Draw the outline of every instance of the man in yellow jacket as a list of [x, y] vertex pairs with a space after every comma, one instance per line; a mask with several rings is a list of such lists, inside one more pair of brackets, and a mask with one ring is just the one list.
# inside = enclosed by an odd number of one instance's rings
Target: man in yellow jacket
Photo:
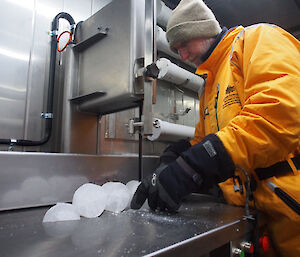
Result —
[[183, 141], [175, 147], [168, 149], [163, 155], [173, 154], [173, 161], [161, 166], [149, 177], [143, 180], [136, 193], [131, 204], [132, 208], [139, 208], [147, 198], [151, 209], [178, 210], [182, 197], [202, 187], [218, 183], [228, 203], [240, 206], [245, 205], [245, 194], [236, 189], [240, 181], [245, 183], [246, 177], [239, 171], [244, 169], [252, 180], [256, 208], [267, 216], [267, 231], [274, 245], [275, 253], [269, 255], [287, 257], [300, 256], [300, 95], [300, 42], [291, 35], [277, 26], [266, 24], [259, 24], [244, 28], [240, 26], [231, 29], [221, 28], [210, 9], [200, 0], [182, 0], [172, 14], [167, 27], [167, 36], [171, 49], [180, 55], [182, 61], [190, 61], [198, 66], [196, 73], [205, 77], [206, 81], [204, 94], [200, 96], [200, 121], [197, 125], [194, 139], [190, 143]]

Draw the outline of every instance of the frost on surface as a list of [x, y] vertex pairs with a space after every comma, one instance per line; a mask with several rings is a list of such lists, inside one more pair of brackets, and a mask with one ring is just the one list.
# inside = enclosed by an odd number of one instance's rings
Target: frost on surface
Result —
[[99, 217], [97, 216], [101, 215], [105, 208], [107, 200], [107, 197], [105, 191], [101, 186], [90, 183], [88, 183], [79, 187], [75, 192], [73, 198], [73, 204], [76, 208], [81, 216], [89, 218]]
[[110, 211], [116, 213], [118, 213], [124, 210], [128, 205], [130, 201], [131, 197], [131, 193], [127, 187], [124, 184], [120, 182], [107, 182], [101, 187], [105, 190], [107, 197], [107, 201], [106, 205], [105, 210]]
[[80, 216], [76, 209], [72, 204], [64, 203], [57, 203], [57, 204], [49, 209], [46, 213], [43, 219], [43, 222], [54, 222], [59, 221], [76, 220], [80, 220]]

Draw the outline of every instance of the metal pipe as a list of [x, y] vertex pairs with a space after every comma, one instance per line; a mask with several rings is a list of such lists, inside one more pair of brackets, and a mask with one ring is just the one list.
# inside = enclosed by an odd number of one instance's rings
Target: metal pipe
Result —
[[163, 141], [172, 142], [177, 141], [181, 139], [185, 139], [187, 138], [189, 139], [194, 137], [195, 128], [189, 126], [178, 124], [168, 122], [155, 118], [153, 124], [153, 134], [152, 136], [148, 136], [147, 139], [151, 141]]
[[172, 52], [170, 48], [167, 40], [165, 31], [161, 28], [161, 27], [157, 26], [156, 27], [157, 41], [156, 39], [157, 48], [158, 50], [169, 55], [170, 56], [174, 57], [176, 59], [180, 60], [180, 56], [179, 55]]
[[157, 0], [157, 24], [158, 24], [164, 28], [168, 27], [167, 26], [167, 23], [172, 13], [172, 10], [168, 7], [165, 4], [165, 3], [160, 0]]
[[158, 79], [164, 80], [170, 82], [188, 89], [200, 94], [201, 95], [204, 89], [204, 85], [205, 83], [203, 78], [178, 66], [169, 60], [165, 58], [160, 58], [156, 63], [156, 64], [160, 71], [158, 77]]
[[[170, 49], [169, 44], [166, 37], [166, 33], [161, 27], [157, 26], [156, 27], [156, 38], [157, 50], [158, 50], [176, 59], [181, 61], [181, 59], [179, 55], [175, 53]], [[193, 63], [189, 62], [183, 62], [185, 63], [191, 67], [193, 68], [197, 68], [196, 67]]]

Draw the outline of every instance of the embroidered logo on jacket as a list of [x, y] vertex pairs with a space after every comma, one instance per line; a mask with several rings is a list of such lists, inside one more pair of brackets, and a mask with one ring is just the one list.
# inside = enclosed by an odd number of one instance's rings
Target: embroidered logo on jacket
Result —
[[226, 90], [226, 94], [228, 94], [235, 91], [235, 87], [233, 86], [229, 86], [231, 85], [227, 86]]
[[230, 85], [228, 85], [226, 89], [225, 96], [223, 102], [223, 109], [224, 109], [229, 106], [235, 104], [239, 104], [241, 107], [241, 102], [238, 94], [235, 87]]

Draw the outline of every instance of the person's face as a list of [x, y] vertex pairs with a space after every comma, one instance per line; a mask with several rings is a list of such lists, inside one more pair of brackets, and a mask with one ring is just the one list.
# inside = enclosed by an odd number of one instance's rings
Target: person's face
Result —
[[177, 43], [174, 47], [177, 51], [182, 61], [188, 61], [195, 64], [197, 66], [199, 66], [202, 62], [202, 57], [208, 50], [210, 46], [207, 42], [208, 39], [197, 38], [186, 42], [181, 42]]

